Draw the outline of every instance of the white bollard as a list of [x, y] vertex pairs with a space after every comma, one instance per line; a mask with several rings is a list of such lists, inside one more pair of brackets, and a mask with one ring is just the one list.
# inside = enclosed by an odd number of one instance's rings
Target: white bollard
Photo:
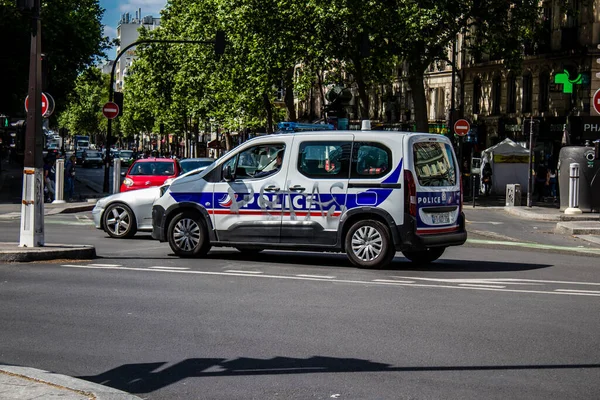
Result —
[[570, 215], [577, 214], [581, 214], [582, 212], [579, 208], [579, 180], [580, 174], [579, 167], [580, 167], [579, 163], [570, 163], [569, 198], [569, 207], [563, 212]]
[[119, 193], [120, 189], [121, 181], [121, 165], [120, 158], [116, 157], [115, 157], [113, 161], [113, 188], [112, 193], [114, 194]]
[[64, 199], [64, 171], [65, 159], [57, 159], [55, 165], [55, 200], [51, 203], [56, 204], [62, 204], [67, 202]]

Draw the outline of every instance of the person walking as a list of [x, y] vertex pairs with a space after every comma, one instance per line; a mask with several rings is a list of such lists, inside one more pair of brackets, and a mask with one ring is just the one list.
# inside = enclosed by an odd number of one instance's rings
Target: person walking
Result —
[[74, 188], [75, 174], [76, 156], [72, 154], [71, 156], [65, 165], [65, 197], [67, 201], [71, 202], [74, 198]]
[[547, 178], [547, 182], [546, 184], [549, 189], [549, 194], [553, 199], [555, 202], [557, 199], [557, 176], [556, 169], [552, 168], [548, 168]]
[[548, 186], [548, 170], [544, 164], [539, 164], [535, 172], [535, 191], [538, 196], [537, 201], [543, 203], [546, 190]]
[[44, 183], [47, 190], [46, 202], [52, 202], [55, 198], [55, 181], [56, 177], [55, 164], [55, 158], [47, 158], [44, 167]]
[[493, 174], [491, 166], [489, 162], [484, 165], [484, 167], [482, 173], [482, 181], [484, 188], [484, 192], [486, 196], [489, 196], [492, 186], [492, 176]]

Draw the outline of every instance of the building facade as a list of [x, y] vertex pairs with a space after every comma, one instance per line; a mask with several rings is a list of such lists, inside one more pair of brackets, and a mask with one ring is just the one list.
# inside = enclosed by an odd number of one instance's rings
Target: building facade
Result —
[[[117, 37], [120, 43], [116, 50], [117, 56], [121, 50], [137, 40], [139, 36], [139, 29], [142, 27], [146, 29], [153, 30], [160, 26], [160, 18], [149, 16], [142, 17], [142, 12], [140, 7], [135, 15], [135, 18], [131, 18], [130, 14], [126, 13], [122, 15], [117, 28]], [[122, 91], [124, 84], [125, 77], [126, 77], [135, 57], [135, 46], [126, 52], [117, 62], [115, 77], [115, 91]]]

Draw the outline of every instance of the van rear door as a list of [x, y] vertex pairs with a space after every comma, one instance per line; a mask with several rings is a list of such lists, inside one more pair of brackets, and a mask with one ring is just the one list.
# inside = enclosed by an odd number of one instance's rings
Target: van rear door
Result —
[[460, 173], [456, 157], [452, 145], [446, 137], [439, 135], [416, 135], [410, 137], [407, 151], [412, 152], [408, 156], [412, 162], [408, 168], [412, 174], [416, 191], [416, 211], [417, 235], [439, 234], [457, 231], [459, 227], [459, 220], [462, 204]]

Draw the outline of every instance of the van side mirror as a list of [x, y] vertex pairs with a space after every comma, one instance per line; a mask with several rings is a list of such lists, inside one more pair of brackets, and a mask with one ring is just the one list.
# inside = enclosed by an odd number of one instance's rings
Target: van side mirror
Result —
[[234, 180], [234, 176], [231, 170], [231, 166], [227, 165], [227, 166], [223, 168], [223, 177], [225, 180], [226, 181], [232, 181]]

